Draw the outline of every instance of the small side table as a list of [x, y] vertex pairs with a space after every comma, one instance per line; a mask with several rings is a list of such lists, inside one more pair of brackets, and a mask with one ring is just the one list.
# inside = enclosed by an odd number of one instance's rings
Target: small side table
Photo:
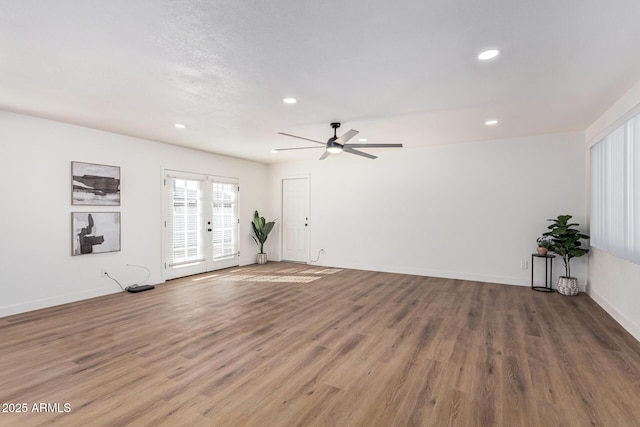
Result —
[[[538, 255], [537, 253], [533, 253], [531, 257], [531, 289], [542, 292], [556, 292], [552, 288], [552, 276], [553, 258], [555, 258], [555, 255]], [[534, 261], [537, 257], [545, 260], [545, 286], [534, 286]]]

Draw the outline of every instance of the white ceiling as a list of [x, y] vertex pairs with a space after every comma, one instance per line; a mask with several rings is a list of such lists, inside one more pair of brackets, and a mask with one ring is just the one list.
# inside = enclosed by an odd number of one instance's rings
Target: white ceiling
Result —
[[[276, 133], [280, 131], [325, 141], [332, 133], [328, 122], [342, 121], [342, 132], [354, 127], [371, 142], [399, 142], [411, 147], [579, 130], [583, 130], [640, 78], [640, 0], [313, 0], [172, 0], [0, 0], [0, 108], [85, 126], [268, 163], [294, 159], [319, 157], [323, 149], [273, 154], [270, 149], [311, 145]], [[501, 56], [486, 63], [478, 62], [476, 55], [489, 46], [501, 49]], [[281, 103], [289, 95], [300, 100], [295, 106]], [[495, 128], [483, 125], [491, 117], [501, 121]], [[186, 123], [188, 129], [175, 129], [174, 123]], [[383, 150], [368, 150], [381, 156]]]

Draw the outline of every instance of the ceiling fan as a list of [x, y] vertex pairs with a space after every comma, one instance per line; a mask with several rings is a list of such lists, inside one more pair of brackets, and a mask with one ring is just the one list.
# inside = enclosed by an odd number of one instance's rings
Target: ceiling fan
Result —
[[[341, 136], [337, 137], [337, 130], [342, 124], [338, 122], [334, 122], [329, 125], [334, 129], [334, 136], [330, 138], [325, 142], [298, 136], [282, 132], [277, 132], [279, 134], [324, 145], [326, 150], [319, 159], [323, 160], [331, 154], [335, 154], [345, 152], [365, 157], [371, 159], [376, 159], [376, 156], [358, 150], [355, 148], [402, 148], [403, 144], [382, 144], [360, 143], [352, 144], [346, 143], [359, 133], [359, 131], [351, 129]], [[308, 147], [286, 148], [272, 150], [275, 152], [292, 150], [309, 149], [322, 148], [318, 146], [312, 146]]]

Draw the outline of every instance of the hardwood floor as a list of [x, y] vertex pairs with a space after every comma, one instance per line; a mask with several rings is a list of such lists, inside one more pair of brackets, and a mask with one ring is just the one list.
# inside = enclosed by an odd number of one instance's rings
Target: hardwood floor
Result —
[[176, 280], [139, 294], [121, 293], [0, 319], [0, 402], [6, 412], [25, 402], [27, 413], [0, 413], [0, 426], [62, 425], [67, 426], [133, 425], [140, 426], [307, 426], [449, 426], [640, 426], [640, 344], [586, 295], [571, 297], [535, 292], [523, 287], [363, 271], [330, 269], [283, 263], [271, 263], [227, 270]]

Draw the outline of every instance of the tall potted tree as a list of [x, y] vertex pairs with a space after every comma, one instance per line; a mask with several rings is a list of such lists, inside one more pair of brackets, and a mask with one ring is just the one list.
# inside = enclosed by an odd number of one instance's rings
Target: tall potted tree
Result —
[[589, 239], [588, 235], [583, 234], [576, 228], [579, 224], [569, 222], [572, 217], [571, 215], [560, 215], [554, 219], [547, 219], [553, 223], [547, 227], [550, 231], [543, 234], [543, 236], [549, 236], [552, 240], [550, 250], [558, 255], [562, 258], [565, 269], [565, 276], [560, 276], [558, 282], [557, 288], [558, 292], [564, 295], [576, 295], [578, 292], [578, 285], [577, 278], [571, 276], [570, 263], [571, 259], [585, 255], [589, 250], [581, 247], [581, 239]]
[[266, 222], [265, 218], [260, 216], [256, 209], [252, 223], [252, 227], [254, 235], [251, 236], [259, 247], [260, 251], [257, 255], [257, 264], [265, 264], [267, 261], [267, 255], [264, 251], [264, 244], [266, 241], [269, 234], [272, 230], [275, 224], [275, 220], [270, 222]]

